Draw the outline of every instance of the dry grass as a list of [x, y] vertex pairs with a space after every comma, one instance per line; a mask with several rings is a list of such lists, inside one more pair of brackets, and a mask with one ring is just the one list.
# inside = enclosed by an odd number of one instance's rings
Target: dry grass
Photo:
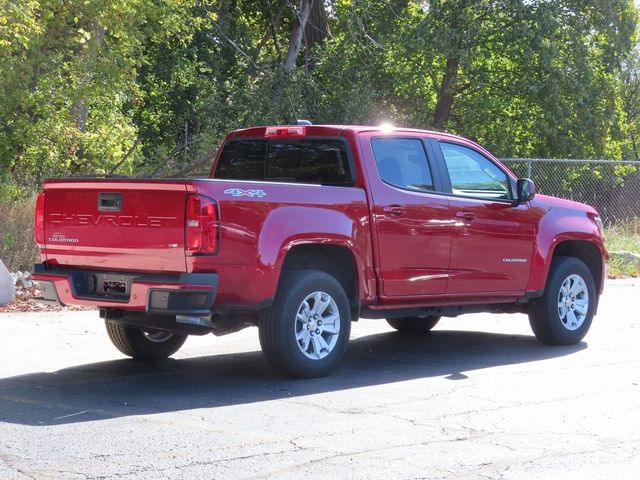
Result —
[[640, 254], [640, 218], [632, 221], [609, 226], [606, 230], [605, 234], [607, 249], [610, 251], [625, 251]]
[[[640, 219], [634, 219], [636, 220], [610, 226], [605, 231], [606, 246], [609, 252], [628, 252], [636, 254], [640, 254]], [[625, 262], [618, 258], [613, 257], [609, 263], [608, 270], [609, 276], [613, 278], [630, 277], [640, 277], [640, 266], [631, 262]]]
[[33, 229], [33, 223], [35, 207], [35, 197], [12, 201], [0, 201], [0, 257], [10, 271], [26, 270], [31, 271], [35, 262], [39, 261], [38, 250], [34, 242]]

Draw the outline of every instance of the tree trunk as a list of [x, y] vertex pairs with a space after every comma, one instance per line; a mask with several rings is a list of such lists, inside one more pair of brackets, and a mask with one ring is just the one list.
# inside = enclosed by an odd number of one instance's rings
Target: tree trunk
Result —
[[434, 114], [433, 125], [434, 129], [442, 129], [448, 121], [450, 116], [453, 104], [455, 91], [454, 86], [457, 79], [459, 62], [458, 57], [448, 57], [445, 70], [438, 94], [438, 99]]
[[470, 19], [467, 9], [474, 1], [466, 0], [458, 0], [454, 2], [442, 2], [439, 7], [445, 15], [446, 33], [450, 40], [446, 48], [447, 56], [445, 69], [440, 86], [433, 121], [433, 127], [437, 129], [443, 129], [449, 121], [454, 101], [456, 95], [469, 88], [470, 84], [460, 88], [456, 87], [461, 57], [465, 51], [465, 38], [466, 24]]
[[[87, 46], [81, 53], [81, 61], [85, 67], [85, 72], [80, 84], [82, 90], [87, 89], [93, 80], [98, 56], [104, 42], [106, 31], [104, 27], [96, 22], [92, 26], [92, 37]], [[81, 96], [78, 100], [75, 107], [76, 115], [76, 128], [83, 133], [86, 131], [88, 120], [88, 108], [84, 96]]]
[[296, 62], [301, 48], [303, 39], [311, 10], [314, 0], [301, 0], [299, 8], [289, 44], [287, 53], [282, 68], [284, 75], [289, 76], [296, 66]]
[[296, 66], [297, 60], [301, 47], [312, 6], [315, 0], [300, 0], [299, 9], [296, 16], [296, 21], [293, 28], [286, 55], [277, 76], [274, 87], [273, 104], [274, 110], [280, 112], [280, 116], [285, 123], [294, 123], [296, 113], [292, 104], [290, 108], [286, 108], [283, 102], [289, 78]]
[[[97, 60], [104, 42], [106, 31], [104, 27], [98, 23], [94, 22], [91, 30], [93, 35], [85, 49], [81, 53], [81, 61], [84, 65], [85, 69], [84, 75], [80, 81], [80, 95], [75, 105], [76, 125], [77, 130], [83, 135], [86, 131], [88, 126], [89, 114], [89, 110], [85, 96], [85, 90], [89, 88], [94, 78]], [[82, 141], [80, 141], [78, 148], [71, 157], [70, 169], [73, 173], [77, 173], [83, 165], [85, 153]]]
[[304, 53], [304, 66], [307, 73], [314, 68], [314, 64], [311, 53], [314, 45], [322, 43], [326, 39], [331, 37], [331, 33], [324, 1], [318, 0], [313, 3], [307, 26], [305, 30], [304, 39], [305, 52]]
[[323, 0], [317, 0], [319, 1], [314, 1], [309, 16], [307, 28], [305, 29], [304, 36], [304, 42], [307, 49], [312, 48], [315, 44], [320, 43], [327, 38], [331, 37], [331, 33], [328, 21], [328, 17]]

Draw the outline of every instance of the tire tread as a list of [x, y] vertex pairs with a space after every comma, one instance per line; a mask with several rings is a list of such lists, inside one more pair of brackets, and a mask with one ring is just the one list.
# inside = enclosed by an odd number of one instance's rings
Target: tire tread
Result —
[[137, 360], [156, 360], [166, 358], [177, 352], [185, 342], [188, 336], [183, 334], [175, 334], [166, 341], [161, 343], [155, 343], [148, 340], [141, 329], [137, 327], [132, 327], [125, 324], [109, 320], [105, 320], [105, 324], [108, 336], [115, 347], [123, 354]]
[[[594, 315], [596, 300], [595, 283], [590, 271], [584, 262], [575, 257], [559, 256], [553, 260], [549, 273], [544, 295], [532, 302], [529, 312], [529, 322], [536, 338], [542, 343], [548, 345], [571, 345], [580, 342], [589, 330]], [[589, 311], [583, 324], [578, 330], [572, 331], [567, 330], [560, 324], [557, 313], [557, 298], [559, 285], [555, 285], [572, 273], [577, 273], [583, 278], [589, 290]]]
[[[343, 355], [349, 335], [351, 321], [349, 304], [343, 288], [333, 277], [324, 272], [313, 270], [301, 270], [284, 271], [271, 309], [265, 311], [261, 318], [259, 329], [259, 339], [264, 354], [268, 361], [278, 370], [296, 377], [317, 377], [326, 375], [332, 370]], [[321, 284], [325, 287], [334, 290], [334, 299], [338, 305], [342, 304], [341, 315], [341, 333], [344, 344], [338, 343], [329, 356], [322, 360], [313, 361], [301, 357], [302, 353], [295, 350], [299, 347], [289, 337], [288, 323], [291, 313], [286, 311], [296, 295], [300, 295], [300, 289], [307, 285], [311, 285], [315, 282]]]
[[387, 323], [393, 328], [402, 334], [413, 335], [421, 335], [428, 334], [436, 325], [440, 321], [440, 316], [429, 316], [427, 317], [408, 317], [390, 318], [386, 319]]

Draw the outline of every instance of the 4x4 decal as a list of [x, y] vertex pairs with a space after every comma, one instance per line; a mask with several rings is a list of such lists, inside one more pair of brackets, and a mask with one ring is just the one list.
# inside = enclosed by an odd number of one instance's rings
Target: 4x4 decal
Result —
[[263, 190], [255, 189], [245, 190], [237, 188], [231, 188], [224, 191], [224, 194], [231, 195], [234, 197], [238, 197], [247, 196], [253, 198], [262, 198], [266, 196], [266, 194]]

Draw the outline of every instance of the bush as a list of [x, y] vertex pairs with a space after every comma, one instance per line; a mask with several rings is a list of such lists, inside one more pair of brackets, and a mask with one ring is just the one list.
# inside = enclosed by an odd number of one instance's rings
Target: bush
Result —
[[[633, 254], [637, 255], [640, 254], [640, 218], [634, 220], [612, 225], [607, 228], [605, 233], [606, 247], [612, 255], [609, 264], [608, 272], [610, 277], [614, 278], [625, 277], [636, 277], [640, 276], [640, 268], [637, 262], [631, 260]], [[619, 252], [626, 252], [630, 255], [614, 255]]]
[[34, 241], [33, 228], [35, 205], [35, 195], [26, 196], [18, 195], [16, 199], [13, 195], [0, 197], [0, 216], [2, 223], [0, 230], [0, 257], [10, 271], [25, 270], [31, 271], [35, 262], [39, 261], [38, 250]]
[[626, 251], [640, 254], [640, 218], [637, 219], [612, 225], [606, 228], [605, 237], [607, 247], [609, 251]]

